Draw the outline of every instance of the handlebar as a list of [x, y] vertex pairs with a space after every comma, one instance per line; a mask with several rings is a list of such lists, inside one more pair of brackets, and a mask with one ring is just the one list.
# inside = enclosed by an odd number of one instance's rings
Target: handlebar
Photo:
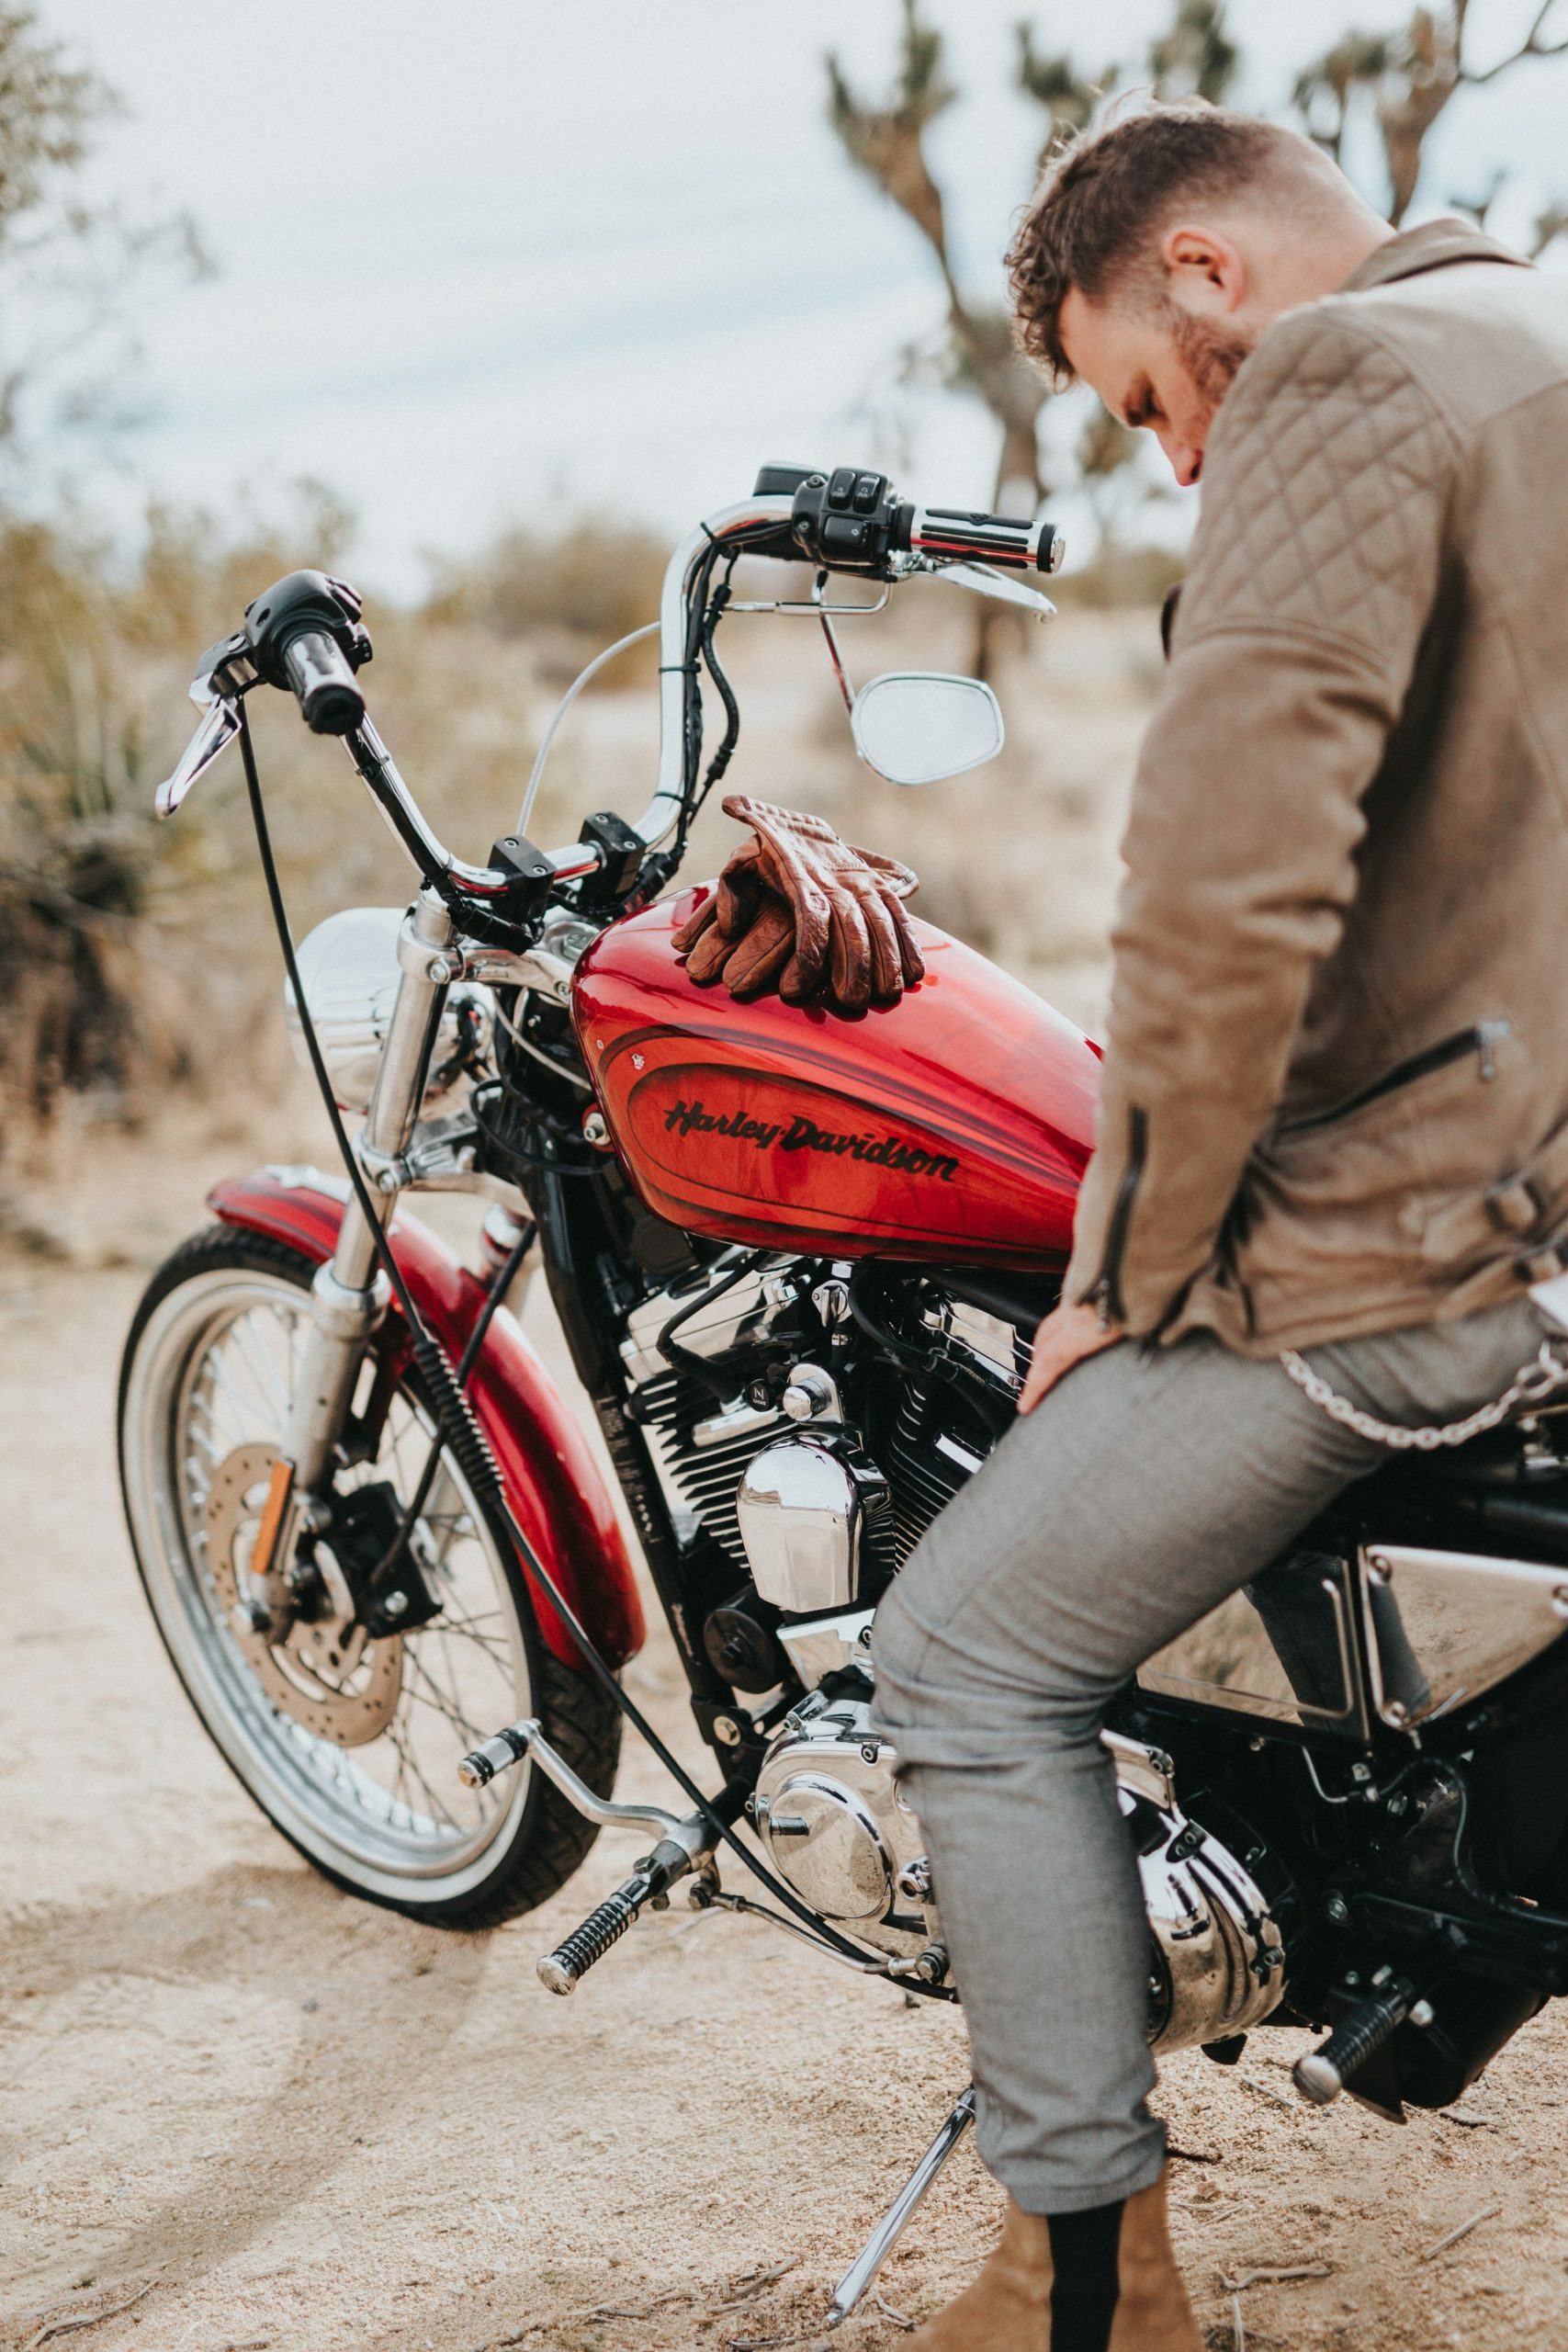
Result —
[[313, 732], [340, 736], [395, 834], [427, 883], [481, 916], [491, 901], [491, 933], [522, 899], [536, 905], [557, 883], [634, 869], [637, 849], [654, 851], [676, 830], [685, 807], [690, 633], [694, 594], [715, 552], [728, 548], [887, 580], [977, 564], [1011, 571], [1055, 572], [1064, 553], [1060, 534], [1047, 522], [920, 506], [898, 498], [885, 476], [859, 469], [764, 466], [752, 497], [705, 519], [676, 547], [666, 568], [660, 599], [660, 745], [657, 790], [643, 815], [630, 827], [613, 818], [591, 819], [578, 842], [545, 854], [510, 835], [494, 845], [490, 865], [475, 866], [457, 858], [434, 835], [370, 720], [355, 673], [372, 652], [354, 589], [318, 571], [291, 573], [247, 608], [244, 627], [204, 653], [190, 693], [208, 713], [177, 771], [159, 793], [159, 814], [170, 815], [189, 786], [241, 729], [240, 698], [259, 681], [292, 689]]
[[1066, 548], [1060, 533], [1047, 520], [1013, 518], [983, 512], [926, 508], [899, 498], [884, 474], [847, 467], [826, 471], [775, 465], [761, 469], [757, 490], [791, 495], [791, 547], [786, 543], [775, 552], [805, 557], [827, 567], [896, 578], [900, 554], [914, 558], [918, 565], [982, 562], [1008, 569], [1052, 573], [1059, 568]]

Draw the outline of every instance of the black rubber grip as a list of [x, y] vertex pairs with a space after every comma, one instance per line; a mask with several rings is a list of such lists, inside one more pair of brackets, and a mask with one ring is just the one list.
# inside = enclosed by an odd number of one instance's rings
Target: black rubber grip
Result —
[[1010, 570], [1052, 572], [1059, 566], [1062, 541], [1054, 526], [1043, 519], [1012, 518], [978, 512], [906, 506], [901, 508], [895, 541], [913, 552], [950, 561], [977, 561]]
[[289, 639], [281, 650], [281, 663], [309, 727], [319, 735], [340, 736], [352, 732], [365, 719], [366, 703], [351, 665], [333, 636], [325, 630], [305, 629]]
[[537, 1962], [537, 1973], [550, 1990], [562, 1995], [570, 1993], [592, 1966], [595, 1964], [633, 1925], [653, 1889], [649, 1878], [640, 1875], [630, 1880], [598, 1906], [559, 1946]]
[[1292, 2071], [1297, 2088], [1315, 2104], [1326, 2104], [1386, 2042], [1408, 2016], [1413, 1987], [1401, 1980], [1359, 2003], [1317, 2049], [1298, 2061]]

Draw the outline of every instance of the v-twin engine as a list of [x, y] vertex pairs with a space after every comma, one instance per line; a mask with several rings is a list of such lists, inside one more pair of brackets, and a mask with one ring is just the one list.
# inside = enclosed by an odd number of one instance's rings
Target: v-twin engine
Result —
[[[765, 1748], [750, 1809], [773, 1864], [807, 1902], [858, 1942], [932, 1979], [949, 1968], [923, 1831], [897, 1776], [897, 1755], [873, 1727], [870, 1601], [942, 1504], [979, 1465], [991, 1441], [980, 1424], [943, 1419], [946, 1394], [918, 1379], [903, 1383], [881, 1468], [867, 1456], [834, 1383], [809, 1357], [829, 1355], [835, 1284], [809, 1285], [798, 1265], [776, 1265], [660, 1295], [633, 1312], [621, 1352], [676, 1523], [706, 1536], [751, 1582], [709, 1619], [709, 1652], [773, 1723], [790, 1688], [805, 1685]], [[1151, 1747], [1107, 1735], [1121, 1806], [1137, 1856], [1151, 1936], [1148, 2040], [1162, 2052], [1225, 2041], [1258, 2025], [1284, 1996], [1285, 1953], [1274, 1903], [1225, 1838], [1185, 1815], [1169, 1758]], [[925, 1328], [989, 1390], [1016, 1388], [1021, 1355], [1011, 1327], [959, 1301], [932, 1301]], [[770, 1381], [758, 1374], [771, 1357], [781, 1368]]]

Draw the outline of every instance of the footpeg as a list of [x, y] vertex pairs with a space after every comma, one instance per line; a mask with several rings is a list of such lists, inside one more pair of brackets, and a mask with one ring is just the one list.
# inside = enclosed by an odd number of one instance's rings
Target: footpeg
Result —
[[[665, 1891], [678, 1872], [665, 1872], [650, 1856], [621, 1887], [599, 1905], [561, 1944], [536, 1962], [538, 1979], [550, 1992], [562, 1996], [570, 1995], [586, 1972], [612, 1948], [635, 1922], [648, 1903]], [[692, 1865], [682, 1856], [687, 1869]]]
[[1381, 2049], [1408, 2017], [1416, 2023], [1426, 2023], [1432, 2014], [1425, 2003], [1414, 2002], [1414, 1987], [1405, 1980], [1393, 1978], [1387, 1970], [1380, 1972], [1382, 1986], [1358, 2004], [1317, 2049], [1298, 2060], [1292, 2069], [1292, 2080], [1303, 2097], [1322, 2107], [1336, 2099], [1358, 2070]]
[[653, 1827], [661, 1833], [656, 1848], [637, 1863], [632, 1876], [558, 1947], [536, 1963], [540, 1981], [554, 1994], [569, 1996], [590, 1968], [624, 1935], [649, 1904], [661, 1905], [670, 1886], [694, 1871], [712, 1879], [711, 1858], [719, 1835], [716, 1821], [732, 1822], [741, 1810], [746, 1791], [737, 1782], [727, 1788], [707, 1810], [682, 1817], [657, 1806], [615, 1804], [596, 1796], [543, 1736], [537, 1720], [529, 1718], [507, 1726], [464, 1757], [457, 1770], [464, 1786], [477, 1791], [526, 1759], [543, 1773], [581, 1814], [599, 1825]]
[[464, 1786], [475, 1791], [487, 1785], [502, 1772], [523, 1761], [529, 1752], [530, 1734], [536, 1734], [537, 1726], [531, 1722], [506, 1727], [463, 1758], [457, 1768], [458, 1778]]

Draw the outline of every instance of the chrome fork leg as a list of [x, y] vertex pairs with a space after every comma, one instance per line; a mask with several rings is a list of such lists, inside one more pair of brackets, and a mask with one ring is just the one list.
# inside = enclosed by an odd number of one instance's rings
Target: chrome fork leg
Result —
[[972, 2086], [964, 2092], [919, 2160], [901, 2191], [838, 2284], [825, 2323], [834, 2329], [849, 2319], [868, 2292], [886, 2259], [942, 2168], [975, 2120], [975, 2093]]
[[[312, 1287], [311, 1316], [285, 1443], [296, 1491], [310, 1489], [324, 1476], [344, 1424], [367, 1343], [386, 1308], [389, 1284], [376, 1265], [376, 1235], [355, 1197], [346, 1204], [333, 1261], [320, 1269]], [[389, 1216], [399, 1190], [400, 1157], [420, 1106], [434, 1019], [450, 974], [451, 920], [437, 895], [428, 890], [420, 895], [399, 939], [400, 979], [381, 1056], [374, 1092], [357, 1148], [383, 1218]]]

